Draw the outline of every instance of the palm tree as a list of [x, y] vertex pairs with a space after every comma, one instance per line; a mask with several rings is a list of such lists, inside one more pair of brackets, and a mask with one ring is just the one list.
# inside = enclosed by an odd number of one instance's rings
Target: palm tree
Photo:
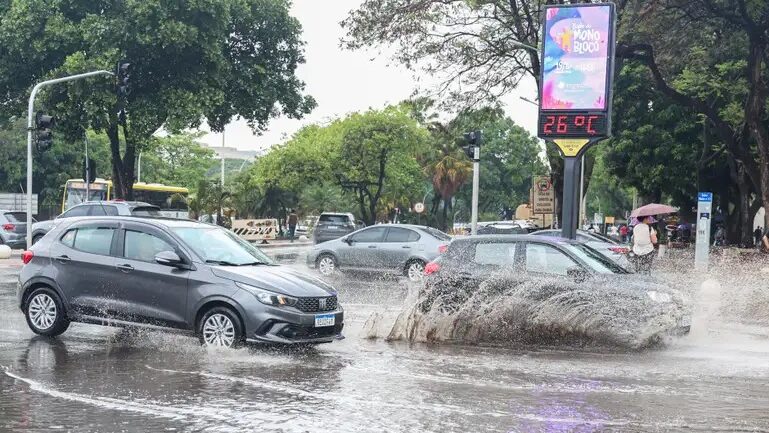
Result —
[[447, 144], [447, 141], [443, 141], [435, 146], [436, 147], [433, 161], [426, 167], [426, 173], [431, 179], [435, 193], [441, 197], [443, 201], [443, 206], [441, 222], [441, 229], [446, 230], [448, 227], [448, 212], [451, 207], [451, 200], [460, 188], [472, 174], [472, 164], [457, 147], [452, 144]]

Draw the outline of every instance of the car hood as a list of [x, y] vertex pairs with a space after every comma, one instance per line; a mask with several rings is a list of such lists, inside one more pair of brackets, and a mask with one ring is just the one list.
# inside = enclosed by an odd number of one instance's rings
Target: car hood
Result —
[[266, 290], [295, 297], [310, 297], [335, 295], [336, 291], [331, 286], [316, 278], [281, 266], [260, 265], [256, 266], [233, 267], [229, 266], [212, 266], [212, 271], [216, 276], [257, 287]]

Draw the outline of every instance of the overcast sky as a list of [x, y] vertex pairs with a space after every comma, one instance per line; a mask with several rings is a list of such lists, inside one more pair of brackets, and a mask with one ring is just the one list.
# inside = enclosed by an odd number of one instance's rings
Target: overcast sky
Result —
[[[306, 63], [299, 67], [297, 74], [306, 84], [306, 91], [317, 100], [318, 105], [312, 113], [300, 120], [277, 118], [272, 120], [268, 131], [260, 136], [254, 136], [245, 122], [233, 122], [227, 126], [224, 137], [226, 145], [244, 150], [265, 149], [275, 144], [283, 142], [304, 125], [326, 121], [352, 112], [394, 104], [408, 98], [414, 90], [415, 79], [419, 78], [422, 87], [436, 80], [423, 76], [418, 77], [386, 56], [377, 57], [375, 52], [342, 50], [339, 46], [339, 41], [344, 32], [339, 24], [347, 15], [350, 10], [361, 4], [363, 0], [294, 0], [292, 14], [301, 22], [306, 43], [305, 50]], [[535, 134], [537, 110], [535, 106], [519, 99], [522, 95], [532, 100], [536, 98], [536, 89], [533, 78], [523, 82], [517, 91], [503, 99], [507, 114], [518, 124]], [[222, 135], [209, 133], [202, 140], [211, 146], [222, 146]]]

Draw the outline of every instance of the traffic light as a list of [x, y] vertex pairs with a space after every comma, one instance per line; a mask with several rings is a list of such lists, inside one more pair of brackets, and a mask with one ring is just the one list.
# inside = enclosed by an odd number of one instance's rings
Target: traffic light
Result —
[[464, 145], [460, 146], [471, 160], [475, 161], [475, 149], [480, 148], [482, 140], [481, 130], [478, 130], [470, 132], [464, 134]]
[[94, 159], [88, 158], [87, 164], [84, 160], [83, 169], [83, 178], [86, 183], [93, 183], [96, 179], [96, 165]]
[[53, 138], [52, 129], [55, 123], [55, 120], [53, 116], [47, 115], [39, 111], [36, 113], [35, 120], [35, 143], [38, 151], [46, 151], [53, 145]]
[[119, 98], [127, 98], [131, 92], [131, 87], [130, 78], [132, 67], [130, 63], [123, 61], [118, 62], [116, 69], [117, 93]]

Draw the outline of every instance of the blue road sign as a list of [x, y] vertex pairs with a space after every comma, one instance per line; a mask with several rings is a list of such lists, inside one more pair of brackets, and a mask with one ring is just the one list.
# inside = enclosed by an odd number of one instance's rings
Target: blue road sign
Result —
[[710, 192], [699, 192], [698, 195], [698, 201], [701, 202], [712, 202], [713, 194]]

